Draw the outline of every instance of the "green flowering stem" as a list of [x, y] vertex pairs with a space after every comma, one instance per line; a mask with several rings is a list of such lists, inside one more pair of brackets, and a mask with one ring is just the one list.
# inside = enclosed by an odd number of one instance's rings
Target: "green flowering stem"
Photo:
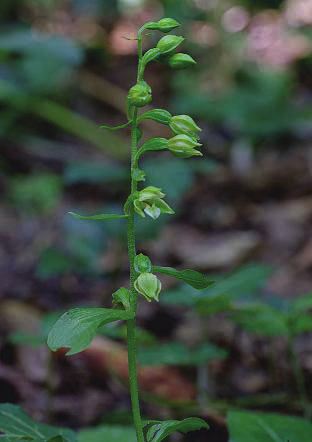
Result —
[[[137, 299], [138, 295], [134, 287], [134, 283], [136, 278], [135, 263], [136, 252], [135, 235], [135, 229], [134, 208], [133, 204], [129, 204], [127, 239], [128, 241], [128, 253], [130, 265], [130, 310], [135, 313], [134, 319], [128, 320], [127, 325], [128, 357], [128, 365], [130, 392], [134, 425], [136, 433], [137, 442], [144, 442], [143, 427], [140, 413], [138, 381], [137, 372], [137, 349], [136, 326]], [[131, 127], [131, 169], [133, 166], [137, 148], [137, 128], [138, 124], [137, 119], [137, 108], [134, 108]], [[138, 72], [140, 72], [140, 68], [142, 57], [142, 35], [139, 31], [138, 36], [138, 53], [139, 61]], [[131, 194], [137, 191], [137, 183], [131, 175]]]

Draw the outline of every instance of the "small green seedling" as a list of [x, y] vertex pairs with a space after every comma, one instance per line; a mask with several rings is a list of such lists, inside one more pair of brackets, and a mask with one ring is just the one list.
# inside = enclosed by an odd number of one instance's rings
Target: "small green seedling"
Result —
[[[68, 348], [68, 356], [82, 351], [87, 348], [102, 325], [121, 320], [127, 321], [128, 358], [129, 378], [133, 418], [137, 442], [159, 442], [174, 432], [186, 432], [208, 427], [205, 421], [198, 418], [189, 418], [182, 421], [149, 421], [143, 424], [140, 412], [137, 372], [137, 350], [136, 321], [138, 299], [150, 302], [158, 302], [161, 291], [161, 282], [156, 274], [160, 273], [180, 280], [199, 290], [204, 289], [211, 285], [211, 281], [203, 274], [189, 269], [181, 270], [153, 265], [149, 258], [136, 252], [135, 223], [135, 215], [145, 218], [150, 216], [154, 221], [162, 215], [169, 215], [175, 213], [165, 200], [165, 194], [160, 188], [153, 186], [144, 186], [146, 174], [140, 167], [140, 161], [145, 154], [156, 151], [166, 151], [178, 158], [189, 158], [195, 156], [201, 156], [199, 138], [200, 129], [189, 115], [172, 116], [166, 109], [150, 109], [145, 112], [140, 112], [142, 108], [152, 102], [152, 89], [144, 79], [145, 68], [151, 61], [165, 63], [175, 69], [190, 68], [196, 63], [189, 55], [175, 52], [176, 48], [184, 41], [183, 37], [175, 35], [166, 35], [159, 40], [156, 46], [143, 54], [142, 45], [144, 30], [167, 33], [179, 27], [179, 23], [172, 18], [165, 18], [155, 22], [148, 22], [141, 27], [137, 35], [138, 57], [138, 71], [136, 84], [130, 88], [127, 98], [127, 112], [128, 120], [125, 124], [112, 128], [102, 126], [103, 128], [116, 130], [131, 126], [131, 190], [123, 209], [123, 213], [82, 216], [72, 213], [76, 219], [104, 221], [123, 220], [127, 223], [128, 252], [130, 267], [130, 288], [120, 287], [112, 296], [112, 308], [75, 308], [65, 313], [53, 326], [48, 337], [48, 344], [51, 350], [55, 351], [61, 348]], [[172, 131], [172, 138], [153, 137], [140, 145], [142, 134], [141, 123], [145, 120], [151, 120], [168, 126]]]

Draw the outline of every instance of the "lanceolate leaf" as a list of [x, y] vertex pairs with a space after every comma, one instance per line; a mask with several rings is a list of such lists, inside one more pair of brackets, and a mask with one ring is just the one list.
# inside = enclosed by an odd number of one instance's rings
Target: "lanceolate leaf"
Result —
[[100, 128], [102, 128], [113, 131], [125, 128], [129, 126], [132, 122], [132, 120], [127, 121], [129, 122], [120, 125], [111, 127], [112, 126], [105, 125], [101, 125]]
[[176, 279], [181, 280], [187, 284], [198, 290], [201, 290], [205, 289], [213, 284], [213, 281], [211, 280], [205, 275], [197, 271], [191, 270], [192, 269], [179, 270], [169, 267], [153, 266], [153, 272], [159, 273], [176, 278]]
[[228, 416], [228, 422], [231, 442], [312, 442], [312, 423], [301, 418], [296, 417], [282, 416], [283, 415], [257, 412], [231, 411]]
[[168, 436], [173, 433], [177, 432], [186, 433], [192, 431], [198, 430], [202, 428], [209, 428], [208, 424], [202, 419], [198, 418], [191, 417], [180, 421], [175, 420], [161, 421], [148, 421], [144, 427], [143, 431], [147, 442], [159, 442], [163, 440]]
[[159, 123], [168, 125], [170, 123], [172, 116], [167, 110], [161, 109], [153, 109], [144, 113], [138, 117], [138, 121], [139, 123], [144, 120], [151, 120], [155, 121]]
[[44, 442], [48, 441], [69, 442], [75, 442], [76, 440], [75, 434], [72, 431], [65, 429], [53, 427], [49, 425], [38, 423], [31, 418], [18, 406], [10, 404], [0, 404], [0, 439], [6, 442], [14, 442], [26, 440], [38, 442], [40, 441]]
[[149, 50], [144, 54], [142, 61], [143, 65], [145, 65], [159, 56], [161, 52], [160, 51], [158, 48], [153, 48]]
[[127, 219], [128, 217], [128, 215], [124, 215], [106, 214], [101, 214], [89, 216], [82, 216], [78, 214], [71, 212], [68, 213], [73, 216], [75, 218], [81, 220], [93, 220], [106, 221], [123, 219]]
[[99, 327], [111, 322], [118, 320], [126, 320], [134, 318], [134, 313], [121, 310], [101, 308], [75, 308], [63, 314], [53, 326], [48, 336], [48, 345], [53, 352], [61, 348], [67, 348], [71, 350], [67, 352], [67, 355], [71, 355], [85, 350], [89, 345], [96, 334]]
[[142, 155], [148, 151], [156, 151], [163, 150], [167, 148], [168, 140], [164, 138], [158, 137], [154, 137], [145, 142], [141, 147], [137, 153], [135, 159], [135, 161], [139, 161], [138, 160]]

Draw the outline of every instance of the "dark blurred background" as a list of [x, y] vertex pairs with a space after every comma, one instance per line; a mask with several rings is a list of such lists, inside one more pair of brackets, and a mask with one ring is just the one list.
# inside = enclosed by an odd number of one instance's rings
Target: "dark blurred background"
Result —
[[[239, 292], [258, 291], [259, 277], [264, 295], [272, 295], [280, 302], [311, 290], [312, 274], [312, 122], [312, 0], [296, 0], [1, 0], [0, 61], [0, 277], [1, 315], [0, 366], [0, 400], [22, 404], [39, 419], [46, 419], [49, 407], [49, 421], [77, 427], [98, 423], [103, 417], [110, 422], [128, 421], [129, 400], [124, 382], [123, 328], [106, 330], [94, 351], [66, 359], [49, 355], [38, 334], [53, 318], [53, 313], [76, 305], [110, 306], [112, 292], [127, 283], [128, 271], [124, 223], [77, 222], [68, 215], [68, 210], [84, 214], [119, 212], [127, 196], [129, 181], [129, 131], [110, 132], [99, 128], [100, 124], [120, 124], [126, 121], [125, 98], [136, 77], [136, 43], [133, 39], [138, 28], [145, 22], [168, 16], [180, 21], [182, 28], [176, 32], [186, 37], [182, 51], [191, 54], [198, 62], [193, 70], [173, 71], [164, 65], [150, 64], [145, 76], [153, 90], [153, 106], [167, 108], [172, 114], [190, 114], [202, 128], [203, 157], [186, 161], [160, 154], [147, 156], [143, 166], [148, 176], [147, 183], [163, 188], [176, 217], [162, 216], [159, 221], [138, 220], [138, 249], [149, 255], [155, 264], [195, 268], [218, 278], [236, 277]], [[142, 304], [139, 314], [142, 343], [177, 340], [192, 346], [206, 336], [229, 351], [228, 359], [211, 361], [207, 394], [217, 405], [199, 405], [198, 413], [206, 413], [220, 433], [218, 441], [227, 439], [222, 416], [229, 400], [277, 390], [284, 392], [288, 377], [282, 357], [276, 370], [285, 375], [273, 381], [268, 366], [266, 343], [246, 336], [225, 321], [203, 318], [185, 308], [191, 295], [189, 288], [173, 286], [174, 280], [162, 278], [164, 292], [160, 304]], [[203, 363], [182, 368], [164, 365], [162, 373], [148, 372], [142, 382], [145, 414], [163, 416], [183, 414], [197, 395], [195, 385], [203, 376]], [[307, 374], [312, 372], [312, 345], [308, 338], [301, 342], [305, 355], [303, 364]], [[152, 123], [145, 123], [145, 137], [170, 135], [167, 129]], [[155, 33], [145, 36], [145, 49], [153, 46], [162, 35]], [[183, 406], [169, 403], [180, 394]], [[112, 362], [111, 355], [120, 352], [120, 358]], [[55, 366], [47, 376], [47, 363]]]

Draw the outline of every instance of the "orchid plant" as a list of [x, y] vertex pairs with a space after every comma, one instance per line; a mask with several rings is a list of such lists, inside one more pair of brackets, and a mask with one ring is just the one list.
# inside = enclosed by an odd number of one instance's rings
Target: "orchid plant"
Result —
[[[150, 61], [166, 63], [173, 69], [191, 68], [195, 63], [190, 55], [174, 52], [183, 41], [183, 37], [175, 35], [166, 35], [161, 38], [155, 47], [148, 50], [143, 54], [142, 43], [145, 31], [157, 31], [167, 34], [180, 26], [176, 19], [164, 18], [156, 22], [145, 23], [139, 30], [137, 36], [138, 64], [137, 83], [130, 88], [127, 97], [127, 123], [113, 128], [101, 126], [106, 129], [115, 130], [131, 126], [131, 189], [121, 214], [105, 214], [90, 216], [82, 216], [72, 213], [75, 218], [83, 220], [97, 220], [106, 221], [123, 219], [128, 225], [127, 235], [130, 270], [130, 288], [120, 287], [112, 296], [112, 308], [77, 308], [70, 310], [60, 317], [52, 328], [48, 337], [48, 345], [53, 352], [63, 347], [69, 349], [67, 353], [69, 355], [82, 351], [89, 346], [99, 327], [116, 320], [127, 320], [128, 363], [130, 391], [134, 424], [137, 442], [159, 442], [175, 431], [186, 432], [209, 427], [201, 418], [188, 418], [181, 421], [142, 421], [140, 410], [136, 355], [137, 351], [136, 328], [136, 320], [139, 295], [147, 302], [158, 301], [161, 290], [161, 283], [155, 273], [164, 274], [183, 281], [197, 289], [204, 289], [212, 283], [205, 275], [189, 269], [181, 270], [153, 265], [149, 257], [136, 252], [135, 225], [135, 216], [150, 217], [155, 220], [164, 214], [174, 214], [173, 210], [164, 200], [165, 194], [160, 188], [152, 186], [143, 187], [146, 175], [140, 167], [140, 160], [147, 153], [153, 151], [168, 151], [177, 158], [186, 158], [203, 155], [198, 149], [201, 145], [198, 141], [201, 130], [189, 115], [172, 116], [166, 109], [151, 109], [141, 113], [141, 108], [152, 103], [152, 89], [144, 79], [145, 70]], [[166, 125], [172, 130], [172, 138], [153, 137], [140, 145], [142, 134], [141, 123], [145, 120], [153, 120], [158, 123]]]

